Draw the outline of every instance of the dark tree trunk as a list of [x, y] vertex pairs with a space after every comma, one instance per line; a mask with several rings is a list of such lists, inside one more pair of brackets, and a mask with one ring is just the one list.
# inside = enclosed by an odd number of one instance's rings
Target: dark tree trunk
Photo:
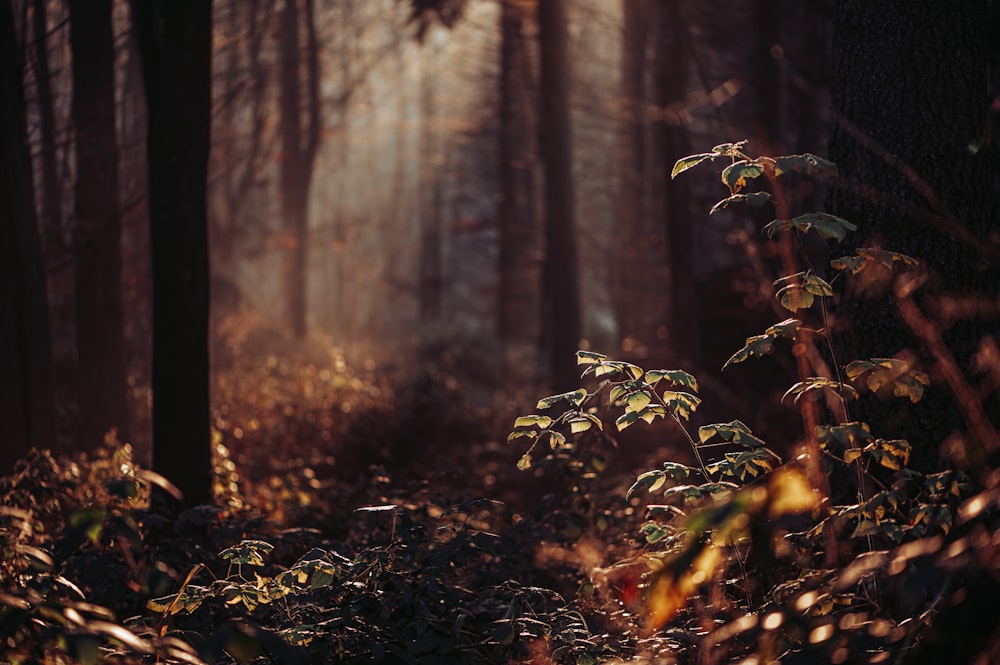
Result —
[[30, 155], [27, 148], [22, 81], [23, 54], [18, 52], [12, 10], [9, 2], [0, 2], [0, 420], [3, 424], [3, 444], [0, 456], [0, 474], [9, 472], [31, 447], [51, 448], [55, 445], [54, 412], [52, 393], [49, 324], [44, 273], [36, 218]]
[[[440, 74], [433, 65], [436, 54], [433, 50], [424, 63], [421, 81], [421, 143], [420, 158], [421, 162], [419, 200], [420, 249], [419, 258], [419, 316], [422, 323], [440, 320], [443, 304], [443, 249], [442, 245], [443, 165], [444, 154], [440, 147], [441, 142], [436, 81]], [[429, 49], [433, 48], [425, 44], [422, 48]]]
[[654, 291], [646, 288], [645, 279], [651, 271], [648, 253], [649, 243], [643, 241], [648, 233], [646, 209], [646, 181], [647, 175], [645, 110], [647, 103], [645, 79], [647, 71], [646, 47], [649, 30], [650, 4], [644, 0], [623, 0], [623, 30], [621, 82], [623, 119], [620, 134], [620, 158], [621, 178], [618, 211], [611, 272], [613, 288], [612, 297], [619, 340], [623, 351], [630, 352], [639, 344], [646, 346], [655, 340], [655, 324], [652, 337], [645, 322], [650, 318], [643, 298]]
[[[981, 303], [985, 295], [995, 297], [998, 280], [996, 255], [984, 246], [991, 231], [988, 151], [969, 148], [982, 145], [987, 130], [987, 86], [988, 2], [975, 0], [957, 5], [934, 2], [887, 3], [875, 2], [838, 2], [834, 16], [833, 119], [830, 153], [841, 173], [830, 198], [830, 211], [856, 223], [859, 227], [835, 253], [848, 255], [858, 246], [878, 246], [926, 261], [932, 277], [917, 302], [935, 321], [957, 363], [967, 365], [984, 332], [997, 332], [996, 318], [987, 326], [975, 318], [949, 317], [943, 305], [956, 298]], [[962, 408], [943, 391], [937, 392], [912, 408], [898, 400], [881, 404], [867, 397], [856, 417], [875, 419], [889, 430], [878, 434], [908, 438], [915, 449], [915, 460], [924, 467], [933, 464], [942, 441], [954, 430], [963, 429]], [[848, 291], [848, 303], [841, 308], [844, 345], [839, 359], [842, 364], [856, 358], [887, 357], [914, 350], [922, 346], [885, 299], [893, 297], [890, 286], [876, 299]], [[936, 374], [940, 359], [924, 356], [922, 366]]]
[[759, 3], [754, 10], [755, 36], [752, 58], [754, 69], [754, 112], [756, 116], [755, 131], [753, 137], [755, 149], [764, 154], [784, 154], [784, 138], [788, 130], [787, 85], [784, 72], [782, 37], [783, 25], [787, 11], [782, 0], [773, 0], [766, 3]]
[[503, 0], [501, 4], [501, 21], [499, 107], [500, 130], [498, 147], [500, 192], [498, 210], [500, 233], [498, 272], [498, 337], [503, 348], [505, 369], [519, 376], [538, 376], [533, 360], [537, 358], [540, 332], [542, 232], [537, 213], [536, 161], [537, 114], [534, 82], [537, 76], [526, 31], [533, 22], [533, 16], [518, 2]]
[[570, 102], [567, 21], [565, 0], [544, 0], [538, 3], [539, 37], [541, 53], [541, 106], [540, 137], [545, 173], [544, 207], [545, 213], [545, 263], [543, 277], [544, 336], [553, 387], [557, 391], [569, 391], [579, 384], [579, 375], [575, 355], [581, 336], [581, 311], [578, 277], [570, 131]]
[[132, 3], [142, 58], [149, 113], [148, 141], [150, 218], [153, 261], [153, 468], [177, 486], [184, 495], [183, 505], [190, 506], [212, 502], [209, 408], [209, 272], [206, 198], [211, 106], [211, 2], [207, 0], [137, 0]]
[[679, 114], [673, 110], [684, 99], [685, 93], [687, 54], [685, 28], [678, 2], [659, 3], [659, 25], [656, 78], [657, 82], [657, 106], [662, 110], [662, 117], [657, 127], [657, 144], [664, 160], [662, 201], [667, 247], [668, 281], [670, 297], [670, 310], [667, 342], [678, 362], [690, 368], [697, 368], [701, 365], [700, 312], [696, 278], [696, 250], [687, 185], [682, 182], [670, 179], [670, 170], [675, 160], [689, 153], [686, 129]]
[[48, 34], [46, 0], [34, 0], [32, 5], [33, 9], [33, 30], [39, 118], [41, 170], [39, 184], [39, 224], [43, 237], [58, 238], [62, 227], [61, 189], [58, 176], [55, 118], [51, 86], [51, 75], [49, 63]]
[[[281, 114], [280, 127], [282, 146], [280, 186], [283, 221], [292, 246], [288, 258], [286, 299], [287, 297], [289, 322], [293, 336], [297, 339], [305, 338], [307, 330], [308, 201], [315, 155], [319, 147], [320, 113], [318, 45], [315, 32], [313, 0], [286, 0], [280, 18], [279, 44], [281, 68], [280, 95]], [[306, 105], [307, 120], [304, 127], [302, 121], [303, 99]], [[303, 57], [305, 61], [305, 90], [303, 95], [302, 72]], [[304, 22], [306, 36], [304, 49], [300, 38]], [[299, 2], [303, 2], [304, 18], [299, 19]]]
[[115, 56], [111, 0], [70, 0], [70, 40], [72, 51], [73, 94], [72, 108], [76, 139], [76, 173], [74, 219], [74, 249], [77, 366], [76, 374], [80, 416], [77, 445], [82, 450], [93, 450], [101, 445], [105, 434], [112, 428], [118, 428], [122, 437], [127, 438], [126, 370], [123, 328], [119, 202], [114, 63]]

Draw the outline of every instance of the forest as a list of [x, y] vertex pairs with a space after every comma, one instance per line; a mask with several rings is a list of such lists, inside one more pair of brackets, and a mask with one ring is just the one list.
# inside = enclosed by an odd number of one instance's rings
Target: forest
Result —
[[1000, 69], [1000, 6], [991, 0], [884, 2], [829, 0], [0, 0], [0, 665], [410, 663], [425, 664], [722, 665], [1000, 663]]

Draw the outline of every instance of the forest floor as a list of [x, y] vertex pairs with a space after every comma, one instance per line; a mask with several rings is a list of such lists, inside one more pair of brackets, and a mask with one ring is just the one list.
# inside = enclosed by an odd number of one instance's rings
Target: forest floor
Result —
[[[878, 662], [900, 655], [913, 644], [912, 620], [929, 602], [909, 587], [885, 587], [885, 605], [876, 608], [861, 585], [856, 596], [818, 594], [820, 579], [798, 558], [779, 568], [739, 551], [708, 580], [689, 582], [703, 566], [700, 556], [679, 567], [688, 577], [667, 580], [669, 594], [680, 593], [666, 620], [655, 622], [647, 585], [671, 547], [684, 554], [696, 540], [659, 541], [650, 537], [646, 495], [626, 497], [638, 474], [686, 454], [677, 432], [664, 427], [615, 440], [592, 429], [524, 471], [517, 469], [525, 445], [505, 442], [517, 415], [531, 412], [541, 395], [535, 385], [504, 385], [486, 369], [488, 362], [454, 346], [427, 355], [416, 373], [368, 362], [356, 367], [330, 344], [306, 344], [292, 353], [242, 334], [222, 337], [213, 378], [215, 503], [174, 515], [147, 500], [156, 478], [136, 464], [128, 444], [110, 445], [95, 457], [55, 458], [39, 451], [0, 483], [0, 662], [21, 663], [558, 663], [664, 663]], [[946, 548], [945, 567], [934, 562], [897, 582], [953, 589], [961, 612], [938, 624], [957, 632], [929, 632], [924, 643], [932, 654], [959, 634], [972, 637], [965, 651], [981, 653], [995, 625], [995, 611], [982, 612], [999, 586], [988, 574], [963, 583], [947, 562], [956, 560], [938, 536], [917, 541], [936, 545], [910, 556], [931, 559]], [[763, 595], [780, 591], [785, 573], [795, 607], [814, 596], [821, 611], [781, 609]], [[732, 501], [700, 514], [727, 519]], [[971, 553], [988, 554], [975, 540], [957, 540]]]

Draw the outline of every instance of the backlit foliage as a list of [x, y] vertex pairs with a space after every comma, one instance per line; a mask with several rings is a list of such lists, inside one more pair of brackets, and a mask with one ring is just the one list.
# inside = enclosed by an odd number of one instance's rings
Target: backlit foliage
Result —
[[[460, 376], [478, 366], [450, 347], [427, 359], [427, 376], [407, 381], [369, 362], [353, 367], [332, 344], [311, 343], [289, 354], [270, 348], [266, 328], [243, 319], [222, 322], [213, 411], [215, 502], [174, 516], [150, 498], [153, 486], [172, 491], [169, 482], [135, 463], [130, 446], [113, 440], [94, 457], [58, 457], [37, 450], [0, 483], [0, 661], [15, 663], [568, 663], [915, 662], [947, 633], [942, 624], [989, 590], [1000, 565], [999, 472], [974, 467], [915, 469], [911, 444], [881, 424], [850, 416], [859, 399], [922, 404], [933, 398], [932, 375], [916, 357], [837, 359], [800, 375], [780, 400], [789, 409], [813, 407], [818, 416], [814, 431], [763, 435], [737, 417], [700, 421], [713, 384], [679, 368], [648, 368], [586, 349], [577, 353], [583, 387], [535, 400], [531, 413], [514, 418], [507, 447], [492, 439], [508, 406], [462, 388]], [[826, 303], [843, 279], [858, 293], [884, 293], [896, 275], [921, 270], [917, 260], [877, 248], [864, 248], [823, 270], [804, 261], [773, 284], [777, 304], [793, 314], [753, 336], [724, 363], [723, 378], [790, 348], [832, 349]], [[678, 161], [675, 176], [699, 164], [722, 163], [727, 196], [713, 210], [737, 204], [771, 205], [772, 194], [752, 187], [783, 174], [829, 175], [835, 167], [817, 156], [751, 157], [739, 142]], [[616, 465], [617, 437], [650, 426], [681, 443], [679, 455], [624, 477]], [[849, 221], [817, 213], [773, 221], [762, 232], [778, 241], [808, 233], [835, 244], [855, 228]], [[947, 445], [973, 451], [970, 434], [960, 433]]]
[[[929, 473], [909, 467], [911, 444], [888, 433], [872, 433], [879, 424], [850, 421], [851, 405], [866, 391], [878, 399], [922, 400], [931, 379], [908, 358], [873, 358], [845, 362], [833, 356], [830, 375], [804, 376], [787, 390], [782, 401], [799, 407], [829, 405], [827, 421], [804, 435], [794, 459], [784, 461], [740, 420], [701, 426], [695, 436], [686, 425], [699, 403], [696, 378], [680, 370], [650, 370], [591, 351], [580, 351], [577, 359], [592, 387], [540, 400], [537, 414], [517, 419], [509, 441], [531, 441], [518, 466], [528, 470], [537, 456], [572, 447], [576, 432], [602, 426], [598, 415], [610, 406], [607, 422], [620, 431], [640, 421], [650, 425], [664, 419], [688, 441], [693, 464], [672, 460], [638, 475], [625, 497], [643, 496], [647, 518], [638, 531], [648, 545], [633, 556], [630, 566], [640, 566], [641, 611], [648, 637], [666, 640], [693, 662], [726, 662], [739, 657], [755, 662], [802, 658], [807, 662], [881, 662], [905, 657], [933, 632], [933, 619], [960, 585], [963, 568], [978, 556], [968, 535], [956, 536], [956, 531], [987, 533], [996, 526], [984, 514], [987, 502], [996, 502], [997, 473], [988, 477], [985, 491], [969, 499], [974, 486], [967, 474], [953, 469]], [[834, 288], [800, 251], [802, 269], [775, 279], [773, 294], [780, 305], [796, 315], [752, 337], [724, 363], [723, 369], [773, 353], [779, 340], [818, 347], [833, 353], [827, 309], [820, 301], [834, 297]], [[730, 192], [711, 212], [739, 203], [759, 207], [775, 200], [768, 191], [745, 191], [755, 181], [773, 182], [784, 174], [834, 175], [836, 166], [812, 154], [752, 158], [741, 141], [677, 160], [672, 177], [705, 163], [725, 162], [720, 179]], [[859, 292], [893, 280], [898, 272], [920, 270], [919, 260], [877, 248], [860, 248], [856, 254], [832, 261], [831, 268], [860, 281]], [[761, 229], [768, 238], [814, 232], [828, 242], [839, 242], [858, 227], [846, 220], [822, 212], [789, 217], [779, 202], [779, 217]], [[918, 591], [904, 602], [897, 594], [904, 588]], [[996, 570], [995, 554], [984, 570]]]

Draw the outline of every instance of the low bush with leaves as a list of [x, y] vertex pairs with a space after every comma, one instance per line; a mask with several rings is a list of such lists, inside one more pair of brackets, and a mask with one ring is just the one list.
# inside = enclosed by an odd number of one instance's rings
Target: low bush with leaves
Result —
[[[836, 359], [827, 310], [841, 280], [860, 280], [871, 296], [922, 272], [919, 260], [879, 248], [862, 248], [819, 271], [801, 251], [772, 285], [777, 304], [791, 315], [750, 338], [724, 362], [724, 372], [743, 372], [743, 363], [790, 348], [801, 372], [782, 400], [802, 413], [804, 429], [782, 440], [738, 419], [712, 423], [699, 420], [704, 387], [685, 370], [648, 368], [588, 350], [577, 354], [586, 387], [538, 400], [535, 413], [517, 418], [506, 449], [487, 432], [473, 442], [472, 407], [449, 384], [446, 364], [408, 386], [348, 367], [340, 353], [253, 359], [234, 354], [232, 371], [216, 377], [215, 503], [175, 515], [150, 502], [150, 486], [169, 484], [133, 461], [130, 446], [112, 443], [92, 457], [58, 458], [36, 451], [0, 483], [0, 661], [14, 663], [504, 663], [939, 662], [959, 646], [968, 653], [1000, 658], [1000, 637], [990, 611], [1000, 586], [999, 472], [989, 468], [913, 468], [911, 445], [880, 422], [851, 417], [861, 399], [919, 405], [934, 398], [933, 373], [913, 357]], [[722, 162], [728, 196], [714, 208], [775, 203], [776, 218], [763, 232], [791, 251], [806, 233], [836, 244], [855, 228], [850, 222], [821, 212], [794, 217], [769, 193], [748, 188], [791, 172], [810, 177], [832, 174], [835, 166], [817, 156], [752, 157], [741, 142], [677, 161], [674, 176], [698, 165]], [[687, 446], [680, 454], [626, 480], [611, 473], [617, 432], [655, 423]], [[441, 446], [431, 464], [411, 466], [413, 451]], [[374, 466], [348, 449], [355, 441], [374, 454]], [[274, 465], [276, 447], [288, 458]]]
[[[647, 369], [591, 351], [578, 351], [577, 360], [593, 387], [545, 398], [536, 404], [537, 413], [518, 417], [508, 440], [530, 442], [518, 465], [522, 470], [573, 447], [575, 436], [592, 429], [624, 429], [661, 420], [681, 433], [690, 447], [690, 463], [671, 461], [639, 475], [626, 496], [648, 495], [647, 521], [639, 528], [647, 546], [618, 568], [634, 572], [637, 560], [643, 564], [640, 607], [649, 639], [668, 643], [671, 654], [704, 663], [751, 656], [753, 662], [884, 662], [920, 653], [921, 640], [933, 641], [933, 617], [950, 604], [967, 566], [983, 552], [997, 497], [996, 484], [971, 497], [974, 487], [968, 475], [956, 469], [927, 473], [908, 467], [911, 444], [851, 418], [852, 403], [865, 390], [876, 398], [921, 401], [931, 380], [907, 358], [872, 358], [840, 363], [834, 353], [826, 301], [835, 295], [833, 284], [811, 264], [798, 237], [809, 232], [835, 243], [857, 228], [851, 222], [823, 212], [792, 216], [768, 191], [745, 191], [752, 180], [774, 181], [785, 174], [833, 175], [837, 167], [814, 154], [751, 158], [744, 142], [716, 146], [712, 151], [677, 160], [672, 177], [704, 163], [727, 162], [720, 177], [730, 194], [711, 209], [711, 213], [739, 203], [759, 207], [773, 202], [779, 217], [762, 228], [769, 239], [777, 236], [796, 249], [802, 268], [773, 281], [775, 299], [793, 316], [752, 337], [726, 361], [723, 369], [773, 353], [779, 340], [793, 342], [796, 356], [818, 358], [786, 393], [783, 400], [801, 408], [807, 426], [787, 462], [739, 420], [705, 425], [692, 432], [686, 424], [701, 402], [696, 378], [681, 369]], [[837, 279], [906, 278], [905, 271], [920, 271], [919, 260], [872, 246], [830, 262]], [[600, 416], [606, 404], [616, 411], [606, 426]], [[994, 570], [996, 556], [992, 554], [982, 570]], [[978, 544], [968, 533], [980, 533]]]

